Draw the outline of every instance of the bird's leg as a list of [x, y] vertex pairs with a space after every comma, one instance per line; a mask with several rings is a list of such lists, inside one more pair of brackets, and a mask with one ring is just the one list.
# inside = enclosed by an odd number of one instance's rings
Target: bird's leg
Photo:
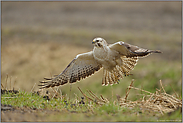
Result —
[[[118, 83], [119, 84], [120, 78], [123, 78], [123, 73], [120, 71], [120, 67], [117, 66], [116, 68], [114, 68], [114, 70], [111, 72], [116, 73], [116, 74], [113, 74], [115, 78], [115, 83]], [[116, 74], [118, 74], [116, 75]]]

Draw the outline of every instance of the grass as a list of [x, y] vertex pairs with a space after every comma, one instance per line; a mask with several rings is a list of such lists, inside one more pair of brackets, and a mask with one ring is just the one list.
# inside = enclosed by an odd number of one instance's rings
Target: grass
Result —
[[[46, 117], [41, 121], [119, 121], [117, 122], [124, 121], [154, 121], [152, 122], [158, 121], [162, 121], [166, 119], [166, 121], [181, 121], [182, 116], [179, 109], [169, 113], [165, 113], [165, 116], [160, 113], [146, 110], [141, 109], [143, 108], [138, 106], [133, 107], [129, 107], [121, 106], [121, 105], [120, 101], [115, 100], [111, 101], [107, 101], [106, 103], [99, 103], [100, 101], [96, 98], [90, 95], [95, 100], [91, 100], [88, 96], [84, 98], [85, 97], [79, 98], [76, 94], [75, 98], [70, 99], [66, 96], [65, 96], [61, 98], [53, 98], [49, 95], [49, 99], [44, 98], [44, 96], [41, 96], [34, 92], [34, 93], [27, 92], [23, 91], [19, 91], [19, 93], [12, 93], [8, 92], [4, 94], [1, 95], [1, 104], [8, 104], [12, 105], [21, 109], [27, 108], [30, 110], [37, 110], [41, 109], [46, 110], [50, 110], [53, 114], [50, 115]], [[44, 113], [39, 112], [37, 115], [39, 117], [44, 117]], [[125, 98], [127, 97], [129, 93], [128, 93]], [[96, 95], [94, 94], [94, 96], [98, 96]], [[31, 119], [34, 121], [36, 120]], [[84, 96], [86, 96], [85, 93]]]

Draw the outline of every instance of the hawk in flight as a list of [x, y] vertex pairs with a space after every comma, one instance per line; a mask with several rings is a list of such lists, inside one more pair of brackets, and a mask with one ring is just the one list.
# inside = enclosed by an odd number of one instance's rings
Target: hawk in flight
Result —
[[38, 86], [41, 86], [40, 89], [45, 88], [53, 87], [63, 85], [67, 83], [73, 83], [80, 80], [85, 78], [93, 74], [97, 71], [103, 68], [103, 72], [102, 85], [106, 85], [107, 86], [108, 84], [112, 85], [118, 83], [118, 82], [121, 77], [122, 80], [123, 76], [131, 75], [130, 74], [130, 72], [134, 67], [137, 64], [138, 58], [142, 57], [147, 56], [152, 53], [161, 53], [161, 51], [157, 50], [151, 50], [145, 49], [120, 41], [113, 44], [109, 44], [102, 38], [97, 38], [93, 39], [92, 43], [94, 46], [93, 51], [81, 54], [78, 54], [61, 73], [53, 78], [43, 78], [47, 81], [40, 81], [41, 84]]

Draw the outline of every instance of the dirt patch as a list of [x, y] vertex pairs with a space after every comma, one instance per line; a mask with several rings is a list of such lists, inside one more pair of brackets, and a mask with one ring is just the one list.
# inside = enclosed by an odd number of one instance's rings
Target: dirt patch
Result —
[[40, 109], [25, 107], [20, 108], [18, 107], [14, 107], [10, 105], [2, 104], [1, 105], [1, 121], [4, 122], [26, 122], [35, 121], [33, 122], [42, 121], [47, 121], [46, 119], [47, 115], [52, 114], [58, 113], [61, 111], [57, 110], [52, 110]]
[[[40, 109], [33, 107], [25, 106], [21, 107], [15, 106], [8, 104], [1, 104], [1, 121], [4, 122], [30, 122], [49, 121], [53, 121], [53, 118], [51, 117], [62, 115], [63, 113], [65, 114], [69, 114], [78, 113], [80, 112], [73, 110], [71, 110], [67, 107], [73, 107], [70, 109], [76, 109], [74, 108], [78, 105], [76, 103], [69, 103], [69, 102], [65, 100], [64, 102], [65, 104], [65, 108], [59, 109]], [[53, 95], [48, 94], [48, 90], [45, 95], [39, 91], [35, 91], [31, 94], [34, 95], [38, 95], [45, 100], [49, 102], [52, 98]], [[10, 94], [15, 94], [20, 93], [16, 90], [2, 90], [1, 88], [2, 95], [5, 94], [12, 93]], [[84, 105], [85, 103], [83, 99], [85, 98], [83, 96], [78, 104], [79, 105]], [[57, 98], [56, 94], [55, 96], [54, 94], [54, 98]], [[12, 97], [5, 97], [8, 98], [14, 98]]]

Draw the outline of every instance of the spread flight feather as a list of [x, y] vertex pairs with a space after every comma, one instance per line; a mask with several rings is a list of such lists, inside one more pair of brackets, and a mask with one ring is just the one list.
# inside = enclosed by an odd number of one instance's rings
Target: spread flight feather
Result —
[[94, 47], [93, 51], [77, 55], [69, 64], [60, 74], [53, 78], [45, 78], [46, 81], [40, 81], [41, 84], [38, 86], [42, 86], [39, 88], [46, 88], [58, 86], [63, 85], [67, 83], [73, 83], [80, 80], [92, 75], [93, 74], [97, 71], [103, 68], [103, 74], [102, 85], [106, 85], [106, 87], [109, 83], [110, 85], [118, 83], [119, 79], [122, 79], [124, 75], [125, 76], [130, 75], [130, 71], [133, 70], [134, 67], [137, 63], [139, 57], [143, 57], [147, 56], [152, 53], [161, 53], [161, 51], [157, 50], [151, 50], [145, 49], [120, 41], [113, 44], [109, 44], [102, 38], [95, 38], [92, 43]]

